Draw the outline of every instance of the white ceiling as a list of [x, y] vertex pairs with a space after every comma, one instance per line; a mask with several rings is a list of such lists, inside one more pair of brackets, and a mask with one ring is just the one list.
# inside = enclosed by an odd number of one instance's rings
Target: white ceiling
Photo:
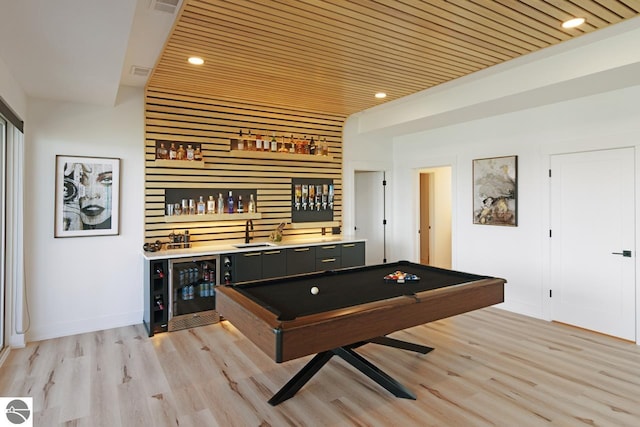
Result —
[[132, 75], [130, 71], [133, 66], [152, 68], [163, 47], [177, 13], [172, 14], [155, 10], [156, 0], [0, 0], [0, 56], [26, 94], [30, 97], [103, 105], [115, 105], [119, 85], [144, 86], [147, 78]]

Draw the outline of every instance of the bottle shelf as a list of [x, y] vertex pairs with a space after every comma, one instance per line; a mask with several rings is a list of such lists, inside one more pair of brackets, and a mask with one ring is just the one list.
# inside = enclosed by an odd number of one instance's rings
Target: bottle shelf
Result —
[[322, 228], [337, 227], [341, 225], [340, 221], [323, 221], [321, 222], [295, 222], [290, 224], [289, 228], [294, 229]]
[[205, 168], [205, 160], [170, 160], [156, 159], [154, 162], [154, 166], [160, 167], [175, 168]]
[[165, 223], [171, 223], [195, 222], [218, 221], [247, 220], [250, 219], [262, 219], [262, 213], [256, 213], [213, 214], [193, 215], [179, 215], [165, 216]]
[[229, 151], [229, 155], [233, 157], [265, 159], [285, 159], [310, 161], [333, 162], [335, 157], [329, 155], [329, 156], [305, 154], [298, 154], [286, 152], [256, 151], [237, 150], [233, 149]]

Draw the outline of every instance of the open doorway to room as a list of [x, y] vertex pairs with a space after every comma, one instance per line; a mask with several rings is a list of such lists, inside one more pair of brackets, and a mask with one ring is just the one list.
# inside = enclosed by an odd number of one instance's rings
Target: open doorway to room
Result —
[[355, 200], [354, 210], [355, 218], [355, 237], [367, 239], [366, 250], [366, 265], [380, 264], [386, 262], [385, 208], [386, 210], [385, 197], [385, 171], [362, 171], [356, 170], [354, 178]]
[[451, 269], [452, 256], [451, 229], [452, 225], [451, 172], [451, 167], [447, 166], [419, 170], [419, 222], [418, 226], [419, 244], [419, 259], [422, 264]]

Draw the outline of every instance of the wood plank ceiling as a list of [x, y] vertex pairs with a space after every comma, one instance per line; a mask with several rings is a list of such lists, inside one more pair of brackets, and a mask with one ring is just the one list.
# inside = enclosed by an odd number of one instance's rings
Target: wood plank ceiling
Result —
[[[640, 0], [305, 0], [184, 0], [183, 7], [156, 67], [147, 86], [208, 95], [219, 98], [245, 100], [265, 105], [282, 106], [347, 116], [386, 101], [393, 100], [637, 16], [640, 12]], [[586, 23], [575, 29], [561, 29], [561, 21], [577, 16], [586, 18]], [[197, 66], [187, 64], [187, 56], [201, 56], [205, 65]], [[375, 99], [374, 94], [381, 90], [389, 95], [382, 101]]]

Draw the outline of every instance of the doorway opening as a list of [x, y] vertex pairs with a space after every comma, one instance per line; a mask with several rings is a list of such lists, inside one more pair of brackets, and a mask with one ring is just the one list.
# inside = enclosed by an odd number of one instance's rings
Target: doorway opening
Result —
[[418, 226], [419, 246], [419, 255], [420, 263], [450, 270], [452, 262], [452, 250], [451, 233], [452, 221], [451, 166], [439, 167], [419, 170], [419, 222]]

